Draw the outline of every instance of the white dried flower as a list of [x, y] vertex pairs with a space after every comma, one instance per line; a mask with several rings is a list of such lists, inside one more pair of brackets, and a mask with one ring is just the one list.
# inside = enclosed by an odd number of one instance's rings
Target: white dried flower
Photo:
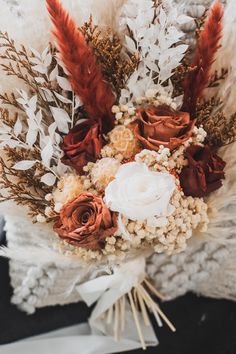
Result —
[[39, 213], [36, 217], [37, 222], [41, 223], [45, 223], [46, 221], [46, 217], [44, 215], [40, 214]]
[[59, 203], [63, 205], [71, 200], [76, 197], [83, 192], [84, 192], [84, 188], [83, 183], [80, 176], [79, 176], [72, 174], [65, 174], [63, 178], [60, 179], [58, 183], [56, 188], [53, 193], [53, 199], [56, 204]]
[[121, 112], [116, 113], [116, 116], [115, 116], [118, 121], [123, 117], [123, 113]]
[[123, 215], [132, 220], [144, 220], [153, 217], [167, 217], [174, 211], [174, 207], [170, 203], [170, 199], [176, 187], [175, 183], [175, 179], [171, 174], [150, 171], [145, 164], [133, 162], [121, 166], [118, 171], [115, 179], [107, 187], [105, 191], [105, 202], [112, 211], [120, 212]]
[[97, 161], [97, 162], [93, 167], [91, 171], [91, 179], [93, 184], [100, 190], [101, 190], [105, 189], [108, 184], [113, 180], [120, 166], [120, 162], [117, 160], [113, 158], [102, 158], [101, 160]]
[[134, 156], [137, 150], [138, 146], [137, 140], [136, 140], [132, 131], [128, 128], [122, 125], [117, 125], [108, 135], [110, 140], [110, 144], [109, 145], [113, 150], [115, 155], [120, 154], [122, 154], [123, 158], [129, 159], [130, 158]]
[[53, 211], [51, 207], [46, 207], [45, 210], [45, 214], [47, 217], [51, 217], [53, 215]]
[[52, 194], [50, 193], [46, 195], [45, 198], [46, 201], [51, 201], [53, 198]]
[[120, 110], [119, 106], [115, 105], [112, 107], [112, 113], [114, 113], [115, 114], [120, 112]]

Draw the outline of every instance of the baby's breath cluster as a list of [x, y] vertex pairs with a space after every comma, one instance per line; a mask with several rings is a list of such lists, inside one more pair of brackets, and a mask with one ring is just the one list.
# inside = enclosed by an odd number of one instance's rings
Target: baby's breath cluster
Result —
[[165, 170], [170, 171], [174, 169], [178, 173], [180, 173], [183, 167], [187, 165], [187, 160], [185, 157], [185, 152], [186, 148], [193, 144], [201, 145], [204, 141], [206, 137], [206, 133], [202, 127], [194, 127], [193, 135], [186, 141], [175, 150], [173, 152], [168, 148], [167, 148], [160, 144], [159, 150], [157, 152], [152, 150], [144, 149], [135, 156], [135, 160], [138, 162], [142, 162], [146, 164], [150, 168], [154, 170], [161, 171]]
[[115, 115], [116, 120], [116, 124], [124, 125], [126, 126], [133, 122], [136, 118], [136, 109], [132, 102], [128, 105], [122, 105], [124, 104], [118, 105], [114, 105], [112, 108], [112, 113], [116, 114]]
[[73, 256], [77, 257], [85, 262], [89, 263], [92, 261], [102, 261], [103, 255], [100, 251], [97, 251], [79, 247], [74, 246], [63, 240], [58, 239], [58, 242], [55, 247], [57, 252], [70, 257]]
[[122, 104], [118, 105], [114, 105], [112, 108], [112, 111], [115, 115], [116, 120], [116, 124], [128, 126], [129, 125], [136, 120], [136, 111], [137, 107], [142, 106], [149, 105], [153, 105], [157, 107], [161, 105], [166, 105], [174, 109], [178, 108], [177, 107], [176, 104], [170, 96], [169, 96], [164, 92], [160, 93], [156, 90], [152, 89], [149, 89], [143, 97], [136, 98], [135, 101], [131, 102], [126, 105]]
[[[173, 214], [165, 218], [152, 218], [142, 221], [132, 221], [122, 215], [119, 227], [115, 234], [105, 240], [105, 245], [104, 249], [97, 251], [89, 250], [71, 245], [64, 241], [60, 241], [58, 250], [65, 254], [78, 256], [86, 262], [92, 260], [97, 261], [101, 261], [105, 259], [112, 261], [125, 258], [128, 253], [152, 250], [158, 253], [174, 254], [182, 251], [186, 248], [188, 240], [192, 237], [195, 231], [202, 232], [206, 231], [209, 222], [208, 215], [208, 209], [207, 205], [202, 198], [185, 197], [179, 186], [179, 182], [176, 178], [176, 189], [171, 199], [171, 204], [174, 208]], [[106, 159], [99, 160], [96, 164], [90, 164], [89, 172], [96, 184], [105, 183], [99, 186], [105, 188], [105, 184], [110, 182], [103, 180], [103, 171], [107, 172], [106, 178], [114, 178], [115, 171], [118, 167], [115, 159]], [[151, 159], [151, 155], [148, 157]]]
[[160, 92], [158, 90], [152, 89], [150, 89], [146, 91], [145, 96], [137, 98], [135, 101], [135, 104], [139, 106], [140, 105], [153, 105], [157, 107], [158, 106], [162, 105], [166, 105], [172, 108], [172, 109], [176, 109], [177, 108], [176, 104], [172, 98], [165, 92], [164, 91]]
[[182, 192], [176, 190], [172, 198], [172, 203], [175, 208], [173, 214], [168, 217], [166, 221], [164, 220], [157, 221], [156, 226], [154, 220], [136, 221], [132, 221], [124, 217], [122, 219], [123, 224], [129, 235], [129, 239], [123, 237], [123, 233], [120, 229], [113, 237], [107, 238], [105, 248], [102, 253], [110, 259], [118, 256], [123, 257], [132, 250], [143, 250], [152, 248], [154, 250], [158, 253], [166, 252], [168, 254], [178, 253], [182, 251], [186, 248], [188, 239], [190, 239], [193, 235], [194, 231], [205, 232], [209, 222], [207, 210], [207, 204], [200, 198], [185, 197]]

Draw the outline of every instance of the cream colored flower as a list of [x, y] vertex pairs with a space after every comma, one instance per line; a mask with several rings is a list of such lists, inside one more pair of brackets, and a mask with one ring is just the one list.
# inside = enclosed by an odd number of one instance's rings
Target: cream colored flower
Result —
[[111, 210], [120, 213], [131, 220], [143, 220], [157, 218], [157, 224], [160, 220], [163, 223], [167, 217], [176, 209], [171, 204], [171, 198], [175, 189], [176, 189], [175, 178], [168, 173], [154, 172], [149, 170], [147, 166], [142, 163], [133, 162], [122, 165], [119, 169], [113, 181], [109, 184], [105, 190], [105, 202]]
[[77, 176], [73, 174], [65, 174], [58, 182], [57, 187], [54, 191], [52, 195], [53, 195], [53, 199], [58, 210], [58, 206], [61, 206], [73, 199], [83, 192], [84, 192], [84, 189], [82, 181], [80, 176]]
[[100, 190], [101, 190], [105, 189], [108, 184], [113, 180], [120, 165], [119, 161], [113, 158], [104, 158], [100, 160], [96, 162], [96, 163], [92, 169], [91, 174], [91, 178], [94, 185]]
[[122, 154], [124, 158], [128, 159], [134, 156], [138, 149], [138, 144], [136, 139], [134, 136], [133, 132], [128, 128], [122, 125], [119, 125], [114, 128], [109, 134], [110, 144], [109, 144], [117, 154]]

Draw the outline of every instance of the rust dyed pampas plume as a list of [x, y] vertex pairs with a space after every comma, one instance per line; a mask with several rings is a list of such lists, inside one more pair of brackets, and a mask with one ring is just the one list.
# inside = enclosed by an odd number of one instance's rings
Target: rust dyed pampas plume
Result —
[[114, 125], [114, 117], [111, 112], [111, 109], [114, 102], [114, 96], [111, 88], [109, 84], [105, 82], [102, 74], [102, 70], [92, 49], [87, 43], [81, 31], [75, 22], [64, 8], [59, 0], [47, 0], [47, 7], [52, 21], [54, 25], [53, 33], [56, 37], [63, 62], [69, 73], [69, 79], [75, 92], [81, 99], [90, 118], [99, 122], [103, 133], [110, 131]]
[[222, 22], [223, 16], [223, 7], [217, 0], [213, 5], [210, 11], [209, 15], [199, 36], [196, 46], [196, 50], [191, 67], [195, 69], [190, 71], [184, 83], [183, 82], [184, 90], [184, 97], [183, 110], [189, 112], [194, 116], [195, 112], [197, 102], [202, 96], [204, 90], [208, 84], [211, 68], [215, 58], [215, 55], [220, 46], [220, 41], [222, 34], [222, 30], [223, 26]]

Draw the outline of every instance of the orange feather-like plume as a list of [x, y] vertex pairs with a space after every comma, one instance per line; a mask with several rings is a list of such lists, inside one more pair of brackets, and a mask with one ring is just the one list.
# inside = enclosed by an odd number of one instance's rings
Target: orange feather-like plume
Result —
[[194, 115], [196, 107], [197, 102], [202, 96], [204, 89], [206, 88], [209, 81], [210, 71], [213, 63], [215, 59], [215, 55], [220, 46], [219, 44], [222, 34], [223, 24], [222, 26], [223, 12], [223, 7], [217, 0], [213, 5], [211, 9], [208, 17], [201, 32], [198, 40], [196, 46], [196, 51], [191, 66], [193, 69], [188, 75], [183, 85], [184, 91], [184, 101], [182, 109], [189, 112]]
[[47, 7], [54, 25], [53, 33], [57, 40], [62, 60], [69, 73], [69, 77], [73, 90], [81, 99], [90, 118], [99, 122], [103, 133], [110, 131], [114, 125], [114, 117], [111, 111], [112, 106], [114, 103], [114, 96], [110, 85], [103, 79], [102, 70], [92, 49], [87, 43], [82, 33], [68, 13], [63, 7], [60, 0], [47, 0]]

